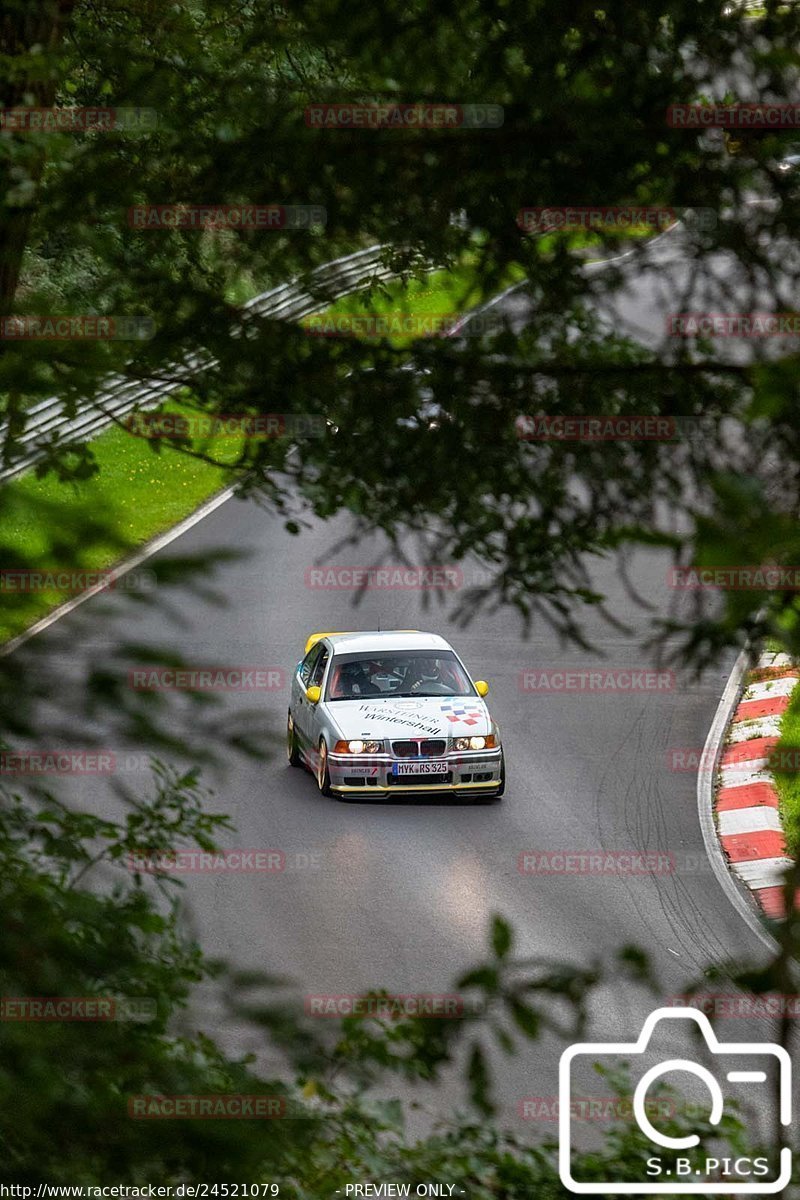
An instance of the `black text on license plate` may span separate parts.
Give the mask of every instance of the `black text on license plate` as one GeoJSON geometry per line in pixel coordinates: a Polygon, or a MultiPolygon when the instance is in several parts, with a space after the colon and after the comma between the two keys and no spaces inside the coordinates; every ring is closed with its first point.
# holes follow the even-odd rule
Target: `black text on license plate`
{"type": "Polygon", "coordinates": [[[439,774],[445,773],[448,769],[446,760],[430,760],[426,761],[417,761],[394,763],[394,773],[398,775],[416,775],[439,774]]]}

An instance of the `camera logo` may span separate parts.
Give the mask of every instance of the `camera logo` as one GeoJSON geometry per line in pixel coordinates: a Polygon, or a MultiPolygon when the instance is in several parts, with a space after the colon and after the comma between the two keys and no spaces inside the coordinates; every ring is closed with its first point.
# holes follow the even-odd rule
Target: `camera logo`
{"type": "Polygon", "coordinates": [[[588,1195],[645,1194],[773,1194],[781,1191],[791,1182],[792,1150],[784,1144],[777,1155],[750,1157],[705,1153],[697,1133],[674,1138],[656,1128],[648,1116],[647,1093],[655,1082],[672,1073],[687,1073],[703,1083],[711,1098],[707,1123],[718,1126],[731,1101],[754,1098],[754,1085],[762,1084],[767,1097],[777,1085],[780,1125],[788,1127],[791,1117],[791,1060],[786,1049],[770,1043],[741,1043],[719,1042],[706,1015],[694,1008],[659,1008],[646,1018],[638,1041],[630,1043],[582,1043],[571,1046],[561,1056],[559,1071],[559,1171],[562,1184],[573,1193],[588,1195]],[[583,1064],[589,1069],[598,1065],[619,1068],[621,1057],[629,1063],[632,1075],[640,1069],[632,1100],[633,1116],[643,1134],[652,1144],[652,1152],[644,1161],[642,1180],[621,1182],[575,1179],[572,1172],[574,1147],[570,1100],[581,1091],[575,1076],[583,1064]],[[715,1073],[691,1058],[668,1058],[644,1069],[653,1052],[648,1050],[654,1029],[662,1022],[660,1033],[689,1032],[691,1021],[700,1029],[716,1068],[715,1073]]]}

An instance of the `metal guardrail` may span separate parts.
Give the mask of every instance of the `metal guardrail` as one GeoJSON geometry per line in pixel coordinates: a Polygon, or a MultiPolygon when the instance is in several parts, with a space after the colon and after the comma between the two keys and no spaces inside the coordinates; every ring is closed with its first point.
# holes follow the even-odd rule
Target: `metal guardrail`
{"type": "MultiPolygon", "coordinates": [[[[212,367],[214,359],[198,354],[170,367],[165,379],[144,382],[127,380],[122,376],[114,376],[73,418],[64,415],[62,398],[50,398],[31,408],[25,415],[25,429],[14,438],[18,456],[0,469],[0,483],[13,479],[43,459],[51,447],[93,436],[133,410],[157,407],[166,396],[187,385],[198,371],[212,367]]],[[[255,297],[241,306],[242,315],[297,320],[319,310],[321,305],[346,295],[370,283],[389,280],[398,273],[381,261],[388,247],[376,245],[317,267],[310,275],[311,286],[303,287],[298,280],[282,284],[255,297]]],[[[0,445],[9,437],[8,422],[0,424],[0,445]]]]}
{"type": "MultiPolygon", "coordinates": [[[[746,16],[762,16],[766,14],[766,3],[762,0],[727,0],[722,9],[722,16],[731,16],[737,11],[742,12],[746,16]]],[[[793,6],[797,4],[798,0],[784,0],[784,2],[778,5],[778,13],[788,13],[793,6]]]]}

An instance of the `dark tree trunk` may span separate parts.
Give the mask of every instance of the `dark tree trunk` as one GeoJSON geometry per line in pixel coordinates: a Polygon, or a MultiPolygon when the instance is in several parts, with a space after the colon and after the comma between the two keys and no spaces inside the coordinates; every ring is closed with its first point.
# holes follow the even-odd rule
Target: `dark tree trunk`
{"type": "MultiPolygon", "coordinates": [[[[58,50],[77,0],[5,0],[0,18],[0,57],[10,64],[7,78],[0,78],[0,108],[7,109],[22,106],[48,107],[53,104],[57,86],[55,62],[47,62],[58,50]],[[28,54],[33,46],[41,46],[45,70],[31,73],[14,68],[28,54]]],[[[8,200],[8,193],[18,182],[9,171],[10,162],[22,166],[35,187],[39,183],[44,166],[44,151],[30,135],[24,132],[6,133],[3,138],[26,139],[25,155],[18,155],[14,145],[10,157],[4,153],[0,174],[0,314],[11,313],[18,285],[22,261],[36,204],[35,196],[23,205],[8,200]]]]}

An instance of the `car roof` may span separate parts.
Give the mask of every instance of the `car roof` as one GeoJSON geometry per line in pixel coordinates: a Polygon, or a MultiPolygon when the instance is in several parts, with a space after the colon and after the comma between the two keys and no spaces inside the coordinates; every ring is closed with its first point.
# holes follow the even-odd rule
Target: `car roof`
{"type": "Polygon", "coordinates": [[[353,653],[375,651],[407,650],[418,649],[435,651],[440,650],[451,650],[449,643],[439,635],[425,632],[396,630],[386,631],[366,631],[329,634],[326,639],[332,644],[334,654],[353,653]]]}

